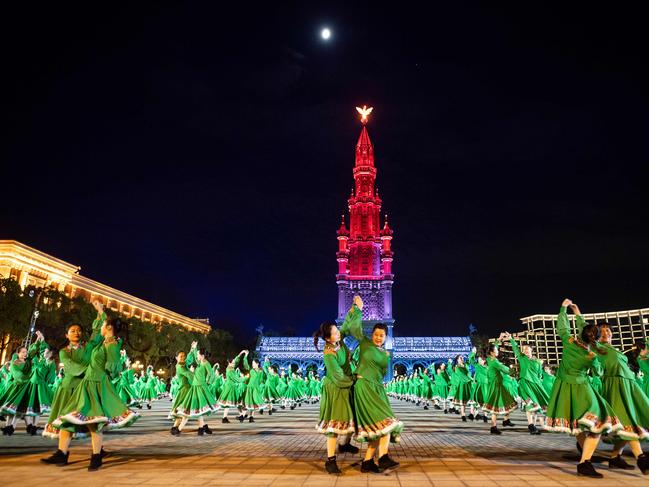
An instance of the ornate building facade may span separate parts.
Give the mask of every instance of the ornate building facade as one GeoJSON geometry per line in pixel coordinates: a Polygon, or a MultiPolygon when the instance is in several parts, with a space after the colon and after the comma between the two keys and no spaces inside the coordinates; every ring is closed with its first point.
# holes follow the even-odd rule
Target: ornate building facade
{"type": "Polygon", "coordinates": [[[207,333],[210,329],[209,323],[202,322],[182,315],[93,280],[80,274],[81,268],[21,243],[13,240],[0,240],[0,278],[15,278],[23,289],[25,286],[46,287],[53,286],[71,298],[80,296],[89,301],[100,299],[105,307],[119,312],[128,317],[133,317],[156,324],[164,322],[180,326],[192,331],[207,333]]]}
{"type": "MultiPolygon", "coordinates": [[[[394,279],[392,268],[393,257],[392,244],[393,232],[388,223],[386,214],[382,227],[380,220],[382,201],[375,187],[377,172],[374,156],[374,148],[367,129],[367,117],[373,108],[356,108],[361,115],[362,128],[355,149],[355,162],[353,170],[354,186],[347,202],[349,213],[349,229],[346,224],[344,214],[337,232],[338,248],[336,254],[338,267],[336,277],[338,296],[337,322],[341,323],[352,304],[353,296],[359,294],[363,300],[363,326],[366,334],[370,333],[375,323],[385,323],[388,327],[388,336],[385,345],[392,359],[388,380],[396,369],[401,373],[411,373],[417,364],[426,367],[435,362],[444,361],[459,354],[469,354],[471,347],[470,337],[405,337],[393,336],[394,320],[392,302],[392,290],[394,279]]],[[[272,362],[283,368],[316,368],[323,374],[322,352],[315,351],[311,337],[266,337],[260,335],[256,351],[262,360],[268,356],[272,362]]],[[[357,344],[353,338],[347,336],[345,340],[352,350],[357,344]]],[[[320,351],[325,344],[320,343],[320,351]]]]}

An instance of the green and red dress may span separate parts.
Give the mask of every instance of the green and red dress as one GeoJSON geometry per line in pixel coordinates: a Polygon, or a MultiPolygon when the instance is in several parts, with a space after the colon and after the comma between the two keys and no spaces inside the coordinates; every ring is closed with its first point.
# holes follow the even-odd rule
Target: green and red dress
{"type": "Polygon", "coordinates": [[[602,379],[602,395],[610,405],[624,427],[616,433],[621,439],[631,441],[636,440],[647,441],[649,437],[649,399],[637,383],[635,375],[628,366],[628,357],[608,343],[599,343],[599,350],[606,352],[602,355],[598,354],[598,358],[603,366],[604,371],[602,379]]]}
{"type": "MultiPolygon", "coordinates": [[[[601,365],[597,359],[597,354],[579,340],[572,336],[570,329],[570,324],[565,307],[562,307],[557,320],[557,332],[562,341],[563,350],[560,364],[549,400],[547,411],[547,422],[546,429],[555,432],[561,432],[577,435],[582,432],[597,434],[606,433],[614,433],[624,427],[610,405],[589,383],[587,373],[592,369],[597,375],[601,375],[601,365]]],[[[575,321],[578,337],[586,323],[582,316],[576,314],[575,321]]]]}
{"type": "MultiPolygon", "coordinates": [[[[322,388],[320,400],[320,407],[319,420],[315,430],[328,436],[350,434],[355,432],[354,416],[351,401],[351,388],[353,384],[350,360],[351,354],[343,339],[343,333],[341,329],[341,340],[336,344],[326,343],[323,352],[323,359],[326,373],[322,381],[322,388]]],[[[345,317],[345,324],[351,320],[361,320],[360,311],[350,310],[345,317]]],[[[349,328],[342,325],[346,335],[349,328]]]]}
{"type": "Polygon", "coordinates": [[[473,381],[469,372],[469,368],[465,365],[461,365],[457,364],[455,368],[454,376],[456,384],[454,397],[453,398],[453,402],[456,407],[460,407],[470,405],[474,402],[472,397],[473,387],[473,381]]]}
{"type": "Polygon", "coordinates": [[[138,419],[139,415],[127,407],[116,392],[111,382],[111,376],[115,376],[119,373],[121,341],[111,337],[91,348],[87,347],[86,353],[90,352],[90,358],[83,378],[74,390],[69,400],[61,407],[59,416],[52,421],[52,426],[59,429],[63,429],[73,433],[77,431],[79,426],[86,426],[90,424],[96,424],[99,432],[128,426],[138,419]]]}
{"type": "Polygon", "coordinates": [[[357,429],[356,439],[361,442],[366,441],[373,441],[390,434],[394,441],[398,442],[404,424],[394,416],[383,382],[388,369],[390,359],[389,352],[382,347],[378,347],[368,338],[364,336],[362,328],[362,318],[361,311],[354,305],[354,319],[346,320],[340,333],[353,335],[359,342],[359,360],[356,370],[357,380],[354,386],[354,406],[357,429]]]}

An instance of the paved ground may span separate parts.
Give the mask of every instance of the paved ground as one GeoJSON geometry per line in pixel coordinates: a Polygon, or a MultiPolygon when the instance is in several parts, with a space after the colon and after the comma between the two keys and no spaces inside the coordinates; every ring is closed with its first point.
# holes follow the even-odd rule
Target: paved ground
{"type": "MultiPolygon", "coordinates": [[[[190,424],[181,437],[175,438],[168,434],[169,424],[165,417],[170,402],[162,400],[150,411],[145,410],[142,417],[133,427],[106,434],[105,446],[115,454],[108,458],[100,472],[89,473],[86,469],[90,453],[89,440],[74,442],[69,466],[61,468],[40,464],[39,459],[56,446],[49,439],[27,436],[21,428],[13,437],[0,437],[0,472],[7,483],[0,479],[0,485],[39,486],[64,481],[65,485],[91,487],[126,485],[161,485],[180,484],[193,487],[207,485],[258,487],[267,486],[306,487],[379,485],[384,487],[397,486],[519,486],[590,485],[594,482],[574,475],[577,458],[573,439],[565,435],[550,434],[534,437],[528,435],[523,416],[515,414],[512,419],[521,427],[509,429],[500,437],[491,436],[483,423],[461,423],[459,416],[424,410],[405,403],[394,403],[395,412],[407,425],[400,444],[393,448],[393,455],[402,465],[398,471],[389,475],[368,475],[359,473],[359,456],[339,455],[339,463],[345,473],[338,478],[323,473],[324,439],[313,432],[318,405],[305,405],[293,411],[283,410],[272,416],[263,415],[253,424],[222,424],[219,417],[209,421],[215,435],[196,437],[196,427],[190,424]]],[[[605,477],[601,485],[649,485],[649,476],[644,477],[637,471],[623,473],[609,470],[603,463],[600,468],[605,477]]],[[[601,453],[605,455],[608,448],[604,446],[601,453]]]]}

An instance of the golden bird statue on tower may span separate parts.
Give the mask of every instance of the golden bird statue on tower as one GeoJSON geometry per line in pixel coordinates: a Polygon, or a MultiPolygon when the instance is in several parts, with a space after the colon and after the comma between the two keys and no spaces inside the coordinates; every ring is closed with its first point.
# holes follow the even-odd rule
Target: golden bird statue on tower
{"type": "Polygon", "coordinates": [[[369,116],[373,109],[373,107],[368,107],[364,104],[362,108],[358,107],[356,107],[356,109],[361,116],[361,122],[366,125],[369,116]]]}

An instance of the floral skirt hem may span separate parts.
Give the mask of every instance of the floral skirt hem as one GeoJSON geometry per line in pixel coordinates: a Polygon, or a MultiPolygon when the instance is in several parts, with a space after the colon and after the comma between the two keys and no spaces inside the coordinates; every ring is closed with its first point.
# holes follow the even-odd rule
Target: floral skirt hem
{"type": "Polygon", "coordinates": [[[372,425],[359,425],[355,440],[359,442],[373,441],[389,434],[395,434],[395,438],[402,431],[404,426],[402,422],[396,418],[387,418],[379,423],[372,425]]]}
{"type": "Polygon", "coordinates": [[[329,436],[336,434],[339,435],[344,435],[353,434],[355,431],[355,426],[353,420],[348,422],[331,420],[327,421],[322,421],[316,425],[315,429],[319,433],[329,436]]]}
{"type": "Polygon", "coordinates": [[[509,405],[505,406],[496,407],[485,403],[482,407],[483,410],[489,413],[499,415],[504,415],[508,414],[517,408],[518,404],[516,402],[509,405]]]}
{"type": "Polygon", "coordinates": [[[578,420],[571,421],[564,418],[547,418],[546,430],[552,432],[566,433],[575,436],[583,432],[596,434],[609,433],[609,434],[616,433],[624,427],[616,417],[607,417],[603,422],[595,415],[591,413],[587,413],[578,420]]]}

